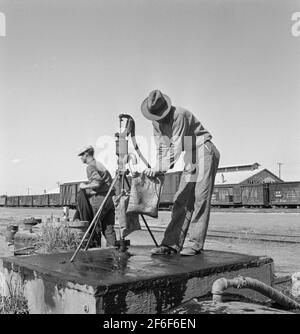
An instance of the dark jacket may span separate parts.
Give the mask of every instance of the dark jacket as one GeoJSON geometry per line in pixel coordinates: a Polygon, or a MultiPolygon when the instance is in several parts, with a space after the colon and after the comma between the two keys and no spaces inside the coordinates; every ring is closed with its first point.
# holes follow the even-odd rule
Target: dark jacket
{"type": "Polygon", "coordinates": [[[112,179],[111,175],[107,169],[105,168],[103,164],[99,162],[94,159],[88,165],[86,170],[87,172],[87,176],[89,183],[95,183],[98,185],[92,190],[97,194],[105,195],[108,191],[112,183],[112,179]]]}

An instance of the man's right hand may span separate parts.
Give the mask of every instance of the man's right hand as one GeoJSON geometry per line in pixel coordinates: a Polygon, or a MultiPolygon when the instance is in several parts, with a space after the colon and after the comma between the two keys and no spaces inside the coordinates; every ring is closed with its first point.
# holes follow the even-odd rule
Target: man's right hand
{"type": "Polygon", "coordinates": [[[147,176],[151,178],[153,178],[160,173],[156,168],[148,168],[144,170],[143,173],[147,176]]]}

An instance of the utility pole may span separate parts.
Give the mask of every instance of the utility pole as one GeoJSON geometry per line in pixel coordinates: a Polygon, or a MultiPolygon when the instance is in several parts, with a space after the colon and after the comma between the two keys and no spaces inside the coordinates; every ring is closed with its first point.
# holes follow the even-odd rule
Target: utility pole
{"type": "Polygon", "coordinates": [[[27,188],[27,192],[29,196],[29,188],[27,188]]]}
{"type": "Polygon", "coordinates": [[[279,177],[281,180],[281,166],[284,164],[280,162],[277,162],[278,166],[278,171],[279,177]]]}

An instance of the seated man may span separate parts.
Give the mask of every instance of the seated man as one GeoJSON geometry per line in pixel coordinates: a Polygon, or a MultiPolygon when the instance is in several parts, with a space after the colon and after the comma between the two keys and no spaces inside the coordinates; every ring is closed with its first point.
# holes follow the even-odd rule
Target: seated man
{"type": "MultiPolygon", "coordinates": [[[[79,155],[83,163],[87,165],[87,173],[88,183],[81,183],[79,187],[80,189],[77,200],[77,210],[73,219],[78,218],[82,220],[87,220],[91,222],[94,216],[97,212],[107,194],[112,182],[112,178],[108,170],[104,166],[104,165],[94,159],[94,149],[91,145],[80,151],[79,155]]],[[[107,247],[115,246],[116,240],[116,236],[114,228],[115,216],[115,209],[112,197],[115,193],[112,191],[105,205],[99,218],[101,222],[97,224],[98,229],[96,229],[97,232],[96,239],[99,246],[101,245],[101,231],[106,239],[107,247]]]]}

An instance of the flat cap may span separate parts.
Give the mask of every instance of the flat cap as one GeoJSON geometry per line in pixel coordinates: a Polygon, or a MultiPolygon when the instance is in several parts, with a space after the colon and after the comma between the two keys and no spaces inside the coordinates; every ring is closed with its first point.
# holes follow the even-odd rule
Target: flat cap
{"type": "Polygon", "coordinates": [[[89,145],[89,146],[82,148],[79,152],[78,156],[80,156],[84,154],[85,152],[90,151],[94,151],[94,150],[93,146],[89,145]]]}

